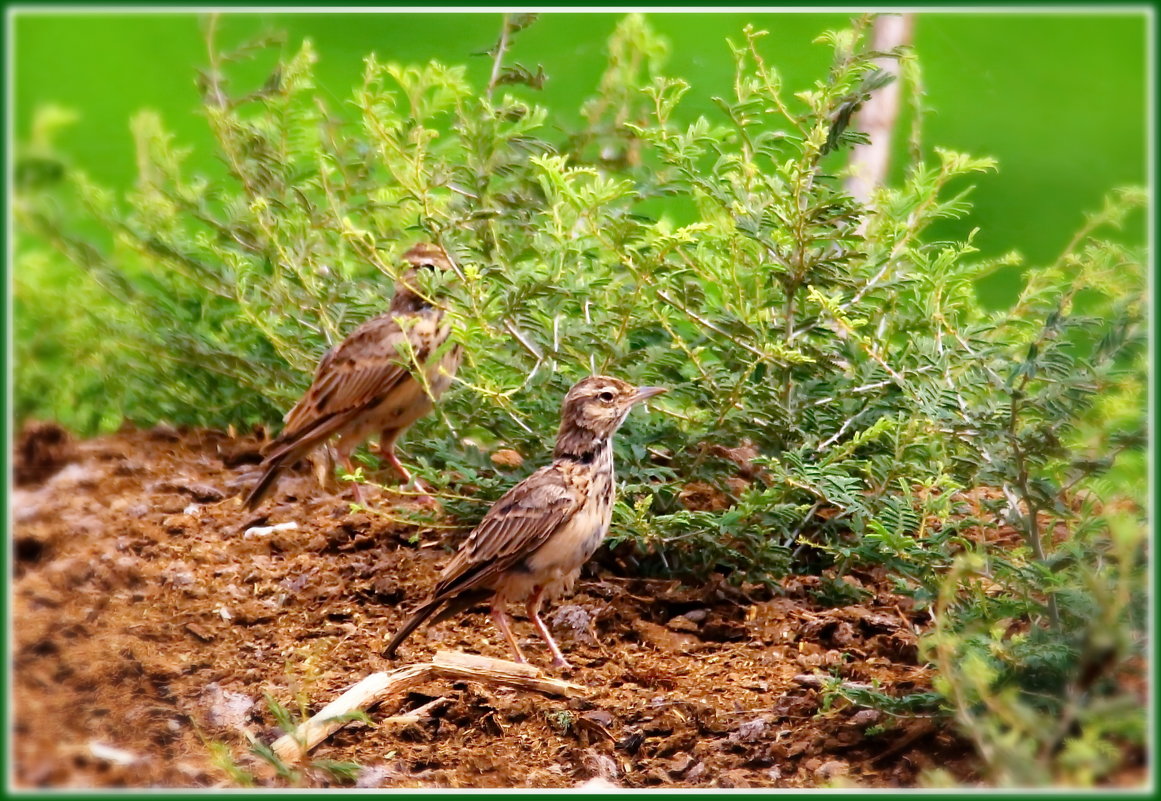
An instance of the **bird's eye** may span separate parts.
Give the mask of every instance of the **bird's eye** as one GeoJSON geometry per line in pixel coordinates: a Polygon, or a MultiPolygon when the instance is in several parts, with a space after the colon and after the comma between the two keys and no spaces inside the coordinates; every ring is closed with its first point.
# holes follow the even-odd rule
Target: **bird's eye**
{"type": "Polygon", "coordinates": [[[419,263],[418,267],[422,269],[434,269],[437,265],[432,261],[426,260],[419,263]]]}
{"type": "Polygon", "coordinates": [[[613,392],[607,390],[599,393],[598,398],[604,402],[611,402],[614,398],[613,392]]]}

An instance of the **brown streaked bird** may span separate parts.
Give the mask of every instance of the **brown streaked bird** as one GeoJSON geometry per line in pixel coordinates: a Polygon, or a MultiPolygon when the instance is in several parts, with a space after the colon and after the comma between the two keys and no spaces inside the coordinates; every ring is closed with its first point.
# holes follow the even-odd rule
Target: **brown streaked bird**
{"type": "Polygon", "coordinates": [[[616,378],[594,376],[578,382],[566,395],[552,461],[516,485],[494,504],[446,567],[428,599],[412,614],[384,651],[392,659],[402,641],[435,614],[438,621],[491,596],[491,618],[512,647],[517,662],[526,661],[513,635],[505,609],[506,603],[524,600],[526,612],[551,651],[555,667],[569,666],[539,614],[542,603],[572,588],[582,566],[602,543],[610,525],[614,494],[613,436],[635,404],[666,391],[659,387],[637,387],[616,378]]]}
{"type": "MultiPolygon", "coordinates": [[[[453,268],[445,251],[435,244],[419,243],[406,252],[402,258],[411,266],[398,282],[388,311],[361,324],[341,343],[326,353],[320,361],[310,388],[286,416],[283,432],[264,449],[263,473],[245,501],[252,511],[271,490],[284,469],[336,436],[335,449],[346,471],[355,472],[349,455],[360,444],[378,432],[380,452],[409,485],[412,479],[393,451],[396,441],[408,427],[432,410],[435,401],[450,385],[462,357],[460,345],[444,349],[451,330],[442,310],[434,307],[419,291],[419,270],[453,268]],[[412,354],[415,364],[421,365],[428,388],[412,372],[412,354]]],[[[356,500],[363,501],[357,483],[354,488],[356,500]]]]}

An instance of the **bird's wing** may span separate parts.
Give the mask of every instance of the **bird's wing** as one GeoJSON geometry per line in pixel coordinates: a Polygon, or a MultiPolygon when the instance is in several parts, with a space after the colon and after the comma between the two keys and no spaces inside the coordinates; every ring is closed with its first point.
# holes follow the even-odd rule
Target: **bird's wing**
{"type": "Polygon", "coordinates": [[[581,492],[570,486],[556,466],[550,465],[539,470],[511,489],[494,504],[445,569],[433,593],[433,597],[449,597],[482,584],[535,550],[575,514],[582,504],[581,492]]]}
{"type": "MultiPolygon", "coordinates": [[[[291,423],[301,418],[305,413],[305,409],[309,408],[311,395],[308,391],[283,417],[284,427],[289,428],[291,423]]],[[[338,345],[327,350],[318,363],[312,382],[312,386],[328,371],[336,353],[339,349],[338,345]]]]}
{"type": "MultiPolygon", "coordinates": [[[[286,417],[286,424],[279,438],[282,442],[298,441],[324,430],[334,430],[336,422],[378,403],[395,387],[411,379],[408,361],[408,347],[409,333],[419,333],[414,329],[405,332],[393,316],[381,315],[364,323],[335,348],[328,352],[321,361],[312,384],[304,396],[286,417]]],[[[420,337],[413,337],[412,349],[421,363],[426,357],[430,344],[420,337]]]]}

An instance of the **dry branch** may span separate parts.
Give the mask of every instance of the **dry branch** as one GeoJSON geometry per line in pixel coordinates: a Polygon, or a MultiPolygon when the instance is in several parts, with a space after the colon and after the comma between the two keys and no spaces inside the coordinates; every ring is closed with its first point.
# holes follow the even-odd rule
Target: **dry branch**
{"type": "MultiPolygon", "coordinates": [[[[885,183],[888,172],[892,134],[898,117],[902,87],[898,79],[875,92],[859,112],[856,123],[870,138],[869,143],[856,145],[852,152],[850,169],[851,174],[846,183],[847,192],[864,204],[869,202],[875,189],[885,183]]],[[[874,20],[873,47],[880,52],[888,52],[911,43],[914,20],[914,13],[882,14],[874,20]]],[[[884,57],[874,60],[880,68],[898,78],[900,71],[897,59],[884,57]]]]}
{"type": "Polygon", "coordinates": [[[369,710],[391,696],[401,694],[414,687],[436,678],[498,684],[555,695],[573,697],[587,693],[587,688],[566,681],[544,676],[540,670],[530,665],[458,652],[440,651],[430,663],[412,665],[390,671],[373,673],[355,684],[292,732],[282,736],[272,746],[274,753],[285,762],[298,762],[313,748],[350,721],[352,712],[369,710]]]}
{"type": "Polygon", "coordinates": [[[435,710],[450,703],[451,699],[446,696],[441,696],[408,712],[391,716],[381,721],[381,725],[389,723],[415,723],[428,717],[430,717],[435,710]]]}
{"type": "Polygon", "coordinates": [[[546,676],[535,666],[452,651],[439,651],[430,665],[436,676],[456,680],[470,680],[511,686],[520,689],[528,689],[548,694],[574,697],[586,694],[588,689],[580,685],[546,676]]]}

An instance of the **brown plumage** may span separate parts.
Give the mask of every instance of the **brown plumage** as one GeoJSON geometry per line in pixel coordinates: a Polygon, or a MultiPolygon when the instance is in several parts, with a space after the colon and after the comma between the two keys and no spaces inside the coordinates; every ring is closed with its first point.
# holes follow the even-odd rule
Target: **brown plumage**
{"type": "Polygon", "coordinates": [[[525,661],[511,630],[504,607],[507,602],[526,600],[527,614],[549,646],[555,666],[568,664],[538,613],[542,602],[570,589],[582,567],[605,538],[611,518],[614,490],[612,437],[634,405],[666,390],[658,387],[638,388],[615,378],[596,376],[579,381],[566,396],[552,462],[513,487],[495,503],[448,564],[428,599],[417,609],[387,646],[385,653],[390,659],[406,637],[434,615],[440,620],[491,594],[492,618],[513,649],[517,662],[525,661]]]}
{"type": "MultiPolygon", "coordinates": [[[[343,342],[323,355],[306,395],[286,414],[283,432],[264,449],[263,474],[246,499],[247,506],[253,510],[270,491],[284,469],[336,436],[336,451],[346,470],[353,472],[349,454],[360,444],[378,432],[381,453],[408,483],[411,478],[394,453],[395,442],[406,429],[432,409],[434,401],[448,388],[461,360],[461,347],[443,348],[451,329],[441,310],[432,306],[419,292],[417,277],[420,269],[451,269],[451,262],[440,246],[418,243],[402,257],[412,266],[398,282],[388,311],[359,325],[343,342]],[[421,365],[431,394],[413,374],[411,351],[415,363],[421,365]]],[[[362,499],[356,484],[356,499],[362,499]]]]}

